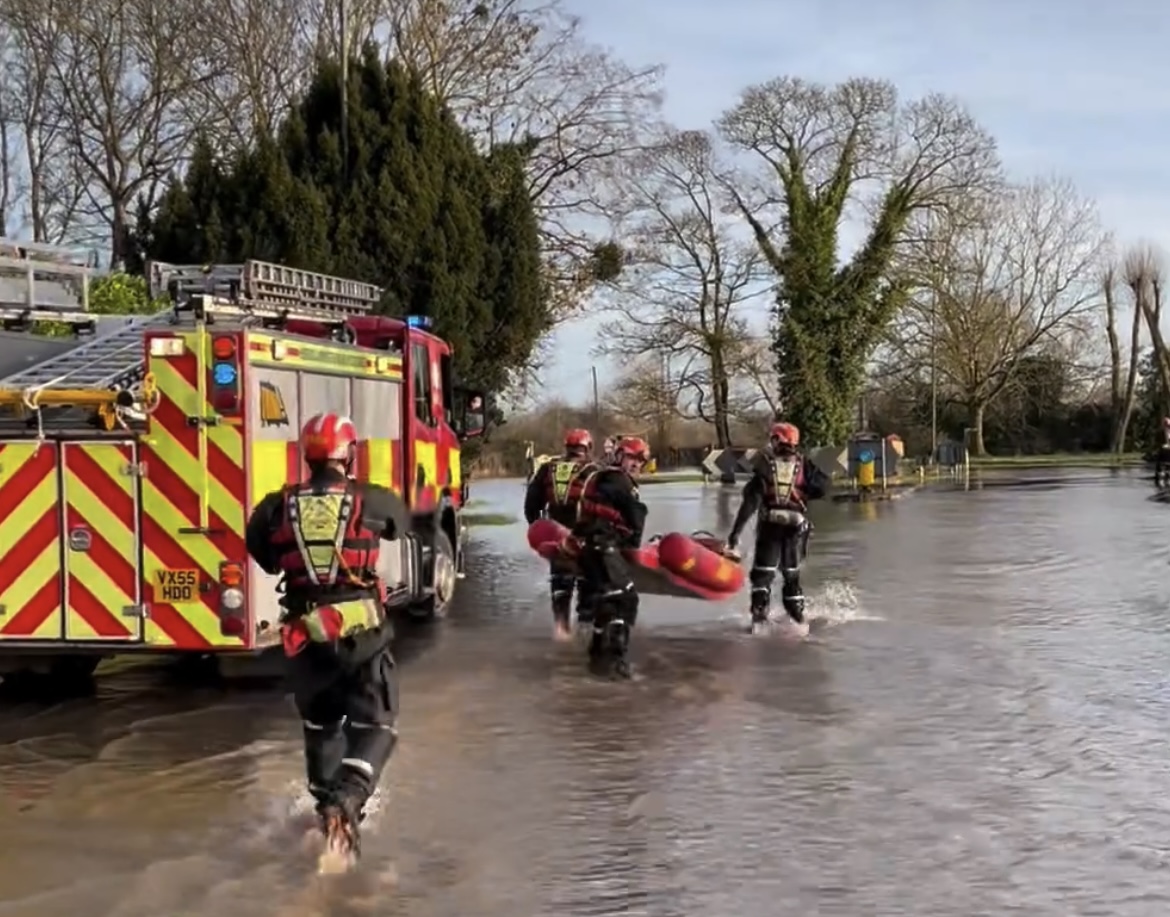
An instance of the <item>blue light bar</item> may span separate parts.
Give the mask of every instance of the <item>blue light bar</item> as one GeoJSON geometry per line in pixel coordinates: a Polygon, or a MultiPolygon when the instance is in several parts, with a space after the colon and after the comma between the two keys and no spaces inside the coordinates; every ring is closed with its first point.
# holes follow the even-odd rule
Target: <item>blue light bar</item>
{"type": "Polygon", "coordinates": [[[234,365],[230,363],[215,363],[213,370],[213,380],[216,385],[227,386],[234,384],[237,378],[237,371],[234,365]]]}
{"type": "Polygon", "coordinates": [[[423,315],[409,315],[406,319],[408,326],[425,330],[429,330],[433,327],[432,317],[423,315]]]}

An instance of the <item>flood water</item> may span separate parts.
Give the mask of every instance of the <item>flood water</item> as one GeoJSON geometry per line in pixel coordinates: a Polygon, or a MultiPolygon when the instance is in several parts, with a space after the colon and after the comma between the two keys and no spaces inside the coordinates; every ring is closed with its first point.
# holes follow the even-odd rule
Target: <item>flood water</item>
{"type": "MultiPolygon", "coordinates": [[[[136,670],[101,678],[96,696],[56,702],[5,698],[0,720],[0,915],[15,917],[330,915],[469,917],[888,915],[1162,916],[1170,912],[1170,680],[1170,508],[1150,502],[1148,482],[1098,472],[1071,475],[1036,486],[924,491],[885,506],[819,506],[807,580],[814,634],[802,643],[780,634],[748,637],[742,607],[647,598],[635,637],[634,659],[645,678],[635,683],[605,683],[585,673],[583,645],[553,644],[543,569],[526,548],[521,524],[476,530],[469,576],[453,616],[429,634],[403,641],[401,741],[367,834],[362,869],[347,877],[320,879],[301,845],[309,803],[301,789],[300,725],[278,687],[184,682],[168,670],[136,670]]],[[[674,483],[645,489],[655,529],[728,528],[735,504],[721,488],[674,483]]],[[[519,512],[519,482],[477,485],[485,509],[519,512]]]]}

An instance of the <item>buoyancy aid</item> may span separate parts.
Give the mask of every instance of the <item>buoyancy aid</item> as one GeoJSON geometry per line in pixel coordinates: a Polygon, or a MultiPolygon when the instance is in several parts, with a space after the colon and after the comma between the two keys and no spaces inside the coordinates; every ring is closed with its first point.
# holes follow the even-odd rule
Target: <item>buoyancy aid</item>
{"type": "Polygon", "coordinates": [[[596,470],[597,466],[587,460],[562,457],[551,462],[546,475],[547,503],[548,507],[563,507],[567,509],[573,509],[579,506],[585,482],[590,473],[596,470]]]}
{"type": "Polygon", "coordinates": [[[765,486],[763,507],[766,512],[783,511],[805,512],[806,500],[803,492],[804,482],[804,465],[802,457],[798,455],[772,456],[767,458],[765,468],[765,486]]]}
{"type": "Polygon", "coordinates": [[[368,528],[363,517],[362,491],[355,481],[341,478],[325,482],[315,481],[285,487],[283,519],[272,541],[278,553],[286,592],[316,593],[339,587],[380,592],[380,583],[376,573],[380,544],[380,534],[368,528]]]}
{"type": "MultiPolygon", "coordinates": [[[[614,527],[621,535],[630,534],[630,529],[621,513],[606,500],[599,485],[606,477],[599,472],[604,471],[608,474],[624,474],[624,472],[611,468],[596,467],[593,472],[584,477],[581,488],[579,517],[582,523],[598,522],[614,527]]],[[[633,493],[636,500],[638,495],[637,486],[633,485],[633,493]]]]}

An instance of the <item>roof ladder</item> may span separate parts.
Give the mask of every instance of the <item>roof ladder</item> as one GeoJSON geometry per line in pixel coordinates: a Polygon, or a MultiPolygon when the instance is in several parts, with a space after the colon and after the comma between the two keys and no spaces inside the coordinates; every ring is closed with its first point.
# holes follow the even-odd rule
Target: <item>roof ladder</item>
{"type": "Polygon", "coordinates": [[[197,319],[234,318],[253,318],[271,322],[294,319],[339,323],[349,317],[371,314],[382,297],[382,288],[362,282],[249,259],[241,265],[175,265],[152,262],[147,267],[152,297],[167,294],[175,305],[176,313],[191,312],[197,319]]]}
{"type": "Polygon", "coordinates": [[[34,320],[93,322],[93,317],[88,311],[88,293],[96,261],[91,253],[67,247],[0,238],[0,322],[19,325],[34,320]]]}
{"type": "Polygon", "coordinates": [[[124,389],[142,381],[144,370],[143,332],[151,328],[170,324],[173,318],[170,310],[152,315],[133,319],[120,328],[83,342],[67,351],[0,380],[0,386],[26,389],[48,387],[74,389],[94,387],[124,389]]]}

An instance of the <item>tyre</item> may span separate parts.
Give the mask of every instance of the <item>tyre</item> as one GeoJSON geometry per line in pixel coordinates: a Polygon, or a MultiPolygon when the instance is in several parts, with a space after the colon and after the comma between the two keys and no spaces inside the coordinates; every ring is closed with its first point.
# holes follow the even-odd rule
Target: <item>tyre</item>
{"type": "Polygon", "coordinates": [[[441,529],[435,534],[433,568],[433,594],[409,607],[410,616],[420,620],[440,619],[445,617],[454,594],[457,580],[456,561],[455,550],[447,533],[441,529]]]}

